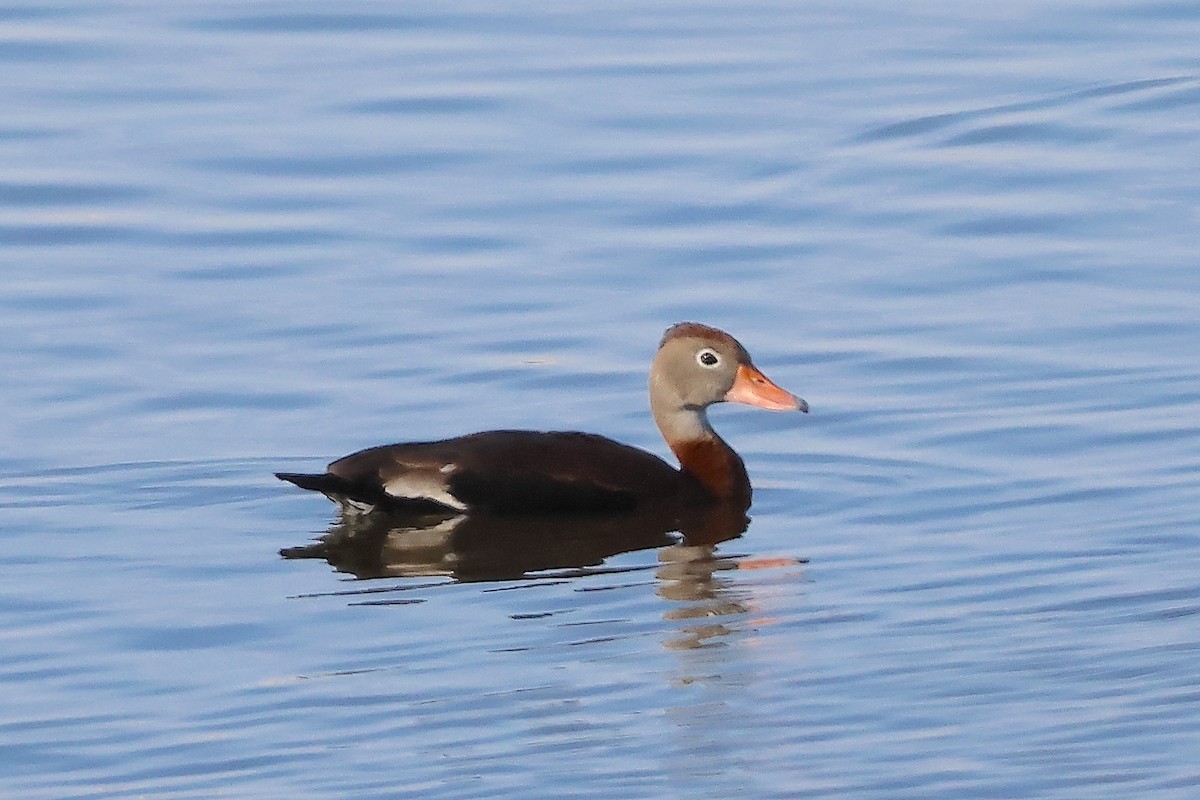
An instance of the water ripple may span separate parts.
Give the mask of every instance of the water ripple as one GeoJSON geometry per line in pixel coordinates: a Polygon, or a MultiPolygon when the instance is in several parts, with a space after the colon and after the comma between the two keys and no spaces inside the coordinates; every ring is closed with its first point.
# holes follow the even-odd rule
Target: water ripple
{"type": "Polygon", "coordinates": [[[890,797],[1191,798],[1197,793],[1200,511],[1200,326],[1197,322],[1196,6],[1183,4],[856,7],[774,4],[479,8],[181,4],[80,4],[1,9],[1,201],[0,494],[6,555],[0,566],[0,795],[26,798],[187,797],[890,797]],[[646,368],[663,328],[680,319],[705,319],[736,332],[770,376],[809,399],[810,416],[715,408],[712,422],[744,457],[756,489],[751,523],[740,538],[702,547],[669,534],[626,542],[612,529],[574,562],[549,563],[565,537],[550,535],[509,571],[465,570],[460,546],[354,566],[310,557],[334,522],[329,503],[279,484],[273,469],[314,469],[359,446],[497,427],[586,428],[669,455],[645,407],[646,368]]]}

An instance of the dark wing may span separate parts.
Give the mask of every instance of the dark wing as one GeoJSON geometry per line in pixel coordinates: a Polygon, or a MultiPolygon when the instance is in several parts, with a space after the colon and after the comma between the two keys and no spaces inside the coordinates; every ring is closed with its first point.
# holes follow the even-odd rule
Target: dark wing
{"type": "MultiPolygon", "coordinates": [[[[631,510],[644,501],[672,497],[680,492],[682,479],[678,471],[653,454],[596,435],[570,432],[492,431],[434,442],[400,444],[371,448],[334,461],[328,471],[342,490],[352,489],[366,502],[430,502],[458,510],[479,510],[497,513],[578,512],[631,510]]],[[[327,487],[312,487],[329,494],[327,487]]]]}

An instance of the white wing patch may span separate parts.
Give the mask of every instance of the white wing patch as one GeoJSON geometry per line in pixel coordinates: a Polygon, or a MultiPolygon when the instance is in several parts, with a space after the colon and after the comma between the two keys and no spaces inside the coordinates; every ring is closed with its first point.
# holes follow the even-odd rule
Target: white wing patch
{"type": "Polygon", "coordinates": [[[374,504],[363,502],[341,495],[325,493],[325,496],[337,504],[346,515],[353,517],[368,514],[374,510],[374,504]]]}
{"type": "Polygon", "coordinates": [[[407,472],[397,476],[383,484],[383,489],[387,494],[400,499],[427,499],[457,510],[466,510],[467,506],[451,494],[445,486],[443,476],[456,469],[455,465],[449,464],[434,473],[418,470],[407,472]]]}

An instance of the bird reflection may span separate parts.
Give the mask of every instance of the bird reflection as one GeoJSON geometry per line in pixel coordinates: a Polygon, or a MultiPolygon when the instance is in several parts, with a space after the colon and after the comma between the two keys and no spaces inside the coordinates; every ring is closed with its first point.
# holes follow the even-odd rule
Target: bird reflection
{"type": "Polygon", "coordinates": [[[517,579],[549,571],[597,571],[607,559],[619,554],[665,547],[666,563],[675,563],[681,572],[668,578],[674,593],[703,595],[710,590],[699,585],[711,581],[711,572],[685,566],[687,554],[708,553],[709,561],[716,544],[739,537],[750,522],[742,510],[718,507],[683,515],[667,509],[604,515],[572,516],[499,516],[476,514],[433,513],[342,515],[317,542],[279,551],[287,559],[324,559],[336,570],[362,579],[391,577],[446,576],[461,581],[492,581],[517,579]],[[689,573],[699,579],[690,587],[689,573]]]}
{"type": "Polygon", "coordinates": [[[702,647],[733,632],[734,628],[720,621],[720,617],[728,617],[746,613],[749,609],[732,597],[727,583],[718,577],[719,572],[738,569],[738,563],[735,559],[716,556],[714,544],[697,544],[679,543],[664,549],[659,556],[660,566],[656,573],[658,579],[658,595],[676,604],[664,614],[664,618],[682,623],[676,637],[663,641],[667,649],[692,649],[702,647]]]}

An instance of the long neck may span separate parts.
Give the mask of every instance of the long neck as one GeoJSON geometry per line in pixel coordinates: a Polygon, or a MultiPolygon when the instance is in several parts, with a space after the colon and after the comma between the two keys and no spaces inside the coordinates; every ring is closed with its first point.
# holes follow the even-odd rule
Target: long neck
{"type": "Polygon", "coordinates": [[[669,447],[679,460],[682,473],[696,481],[710,496],[719,501],[749,507],[751,491],[749,480],[742,459],[711,427],[704,409],[690,406],[680,406],[669,402],[668,398],[657,397],[651,392],[651,404],[654,418],[669,447]]]}

